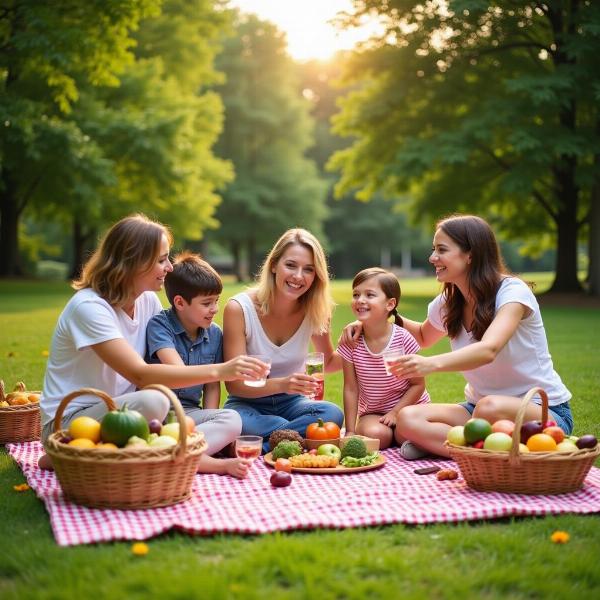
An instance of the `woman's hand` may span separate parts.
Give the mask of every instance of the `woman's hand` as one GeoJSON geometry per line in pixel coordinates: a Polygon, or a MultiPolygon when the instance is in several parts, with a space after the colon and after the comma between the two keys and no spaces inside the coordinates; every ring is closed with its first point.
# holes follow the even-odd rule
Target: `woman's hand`
{"type": "Polygon", "coordinates": [[[284,392],[290,394],[300,394],[308,397],[316,393],[318,386],[317,379],[304,373],[293,373],[293,374],[283,379],[283,384],[284,392]]]}
{"type": "Polygon", "coordinates": [[[223,381],[229,381],[251,379],[262,379],[269,375],[270,366],[254,357],[241,354],[222,364],[220,371],[220,379],[223,381]]]}
{"type": "Polygon", "coordinates": [[[381,417],[379,420],[381,423],[389,427],[393,427],[396,425],[397,413],[394,411],[390,411],[381,417]]]}
{"type": "Polygon", "coordinates": [[[418,377],[423,377],[435,371],[436,370],[434,361],[432,357],[427,357],[415,354],[409,354],[400,357],[392,363],[388,367],[392,374],[399,379],[408,379],[418,377]]]}
{"type": "Polygon", "coordinates": [[[252,461],[247,459],[235,458],[231,458],[229,459],[222,459],[225,463],[225,472],[231,476],[240,479],[244,479],[247,475],[252,461]]]}
{"type": "Polygon", "coordinates": [[[348,345],[352,347],[355,346],[362,332],[362,323],[357,320],[345,326],[342,332],[338,341],[338,345],[343,344],[348,345]]]}

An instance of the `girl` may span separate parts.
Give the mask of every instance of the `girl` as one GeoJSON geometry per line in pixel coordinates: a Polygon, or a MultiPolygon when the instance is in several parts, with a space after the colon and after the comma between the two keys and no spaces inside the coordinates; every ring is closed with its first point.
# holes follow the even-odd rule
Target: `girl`
{"type": "MultiPolygon", "coordinates": [[[[125,405],[142,413],[147,420],[164,420],[169,408],[168,398],[156,390],[135,390],[151,383],[160,383],[174,389],[220,380],[229,380],[251,376],[258,378],[268,370],[267,365],[247,356],[239,356],[225,363],[215,365],[179,366],[146,363],[143,358],[146,345],[146,326],[151,317],[161,311],[162,307],[156,294],[162,287],[166,274],[172,271],[169,255],[172,238],[167,228],[141,215],[134,215],[125,218],[113,225],[85,266],[80,279],[72,283],[76,291],[60,315],[53,335],[40,404],[44,439],[53,431],[55,413],[62,398],[72,391],[85,387],[98,388],[112,396],[117,406],[125,405]]],[[[67,406],[62,423],[65,428],[76,417],[85,415],[100,420],[107,410],[105,403],[96,396],[79,396],[67,406]]],[[[210,459],[201,461],[201,471],[226,472],[242,477],[248,466],[210,459]]],[[[42,457],[40,466],[47,469],[51,466],[47,457],[42,457]]],[[[220,446],[207,449],[210,454],[220,451],[220,446]]],[[[237,419],[237,415],[229,412],[228,419],[237,419]]]]}
{"type": "MultiPolygon", "coordinates": [[[[404,325],[422,347],[429,347],[446,335],[450,338],[452,352],[426,357],[413,354],[401,357],[393,367],[397,377],[416,377],[444,371],[461,371],[466,380],[465,393],[466,401],[459,404],[434,404],[409,407],[401,413],[397,425],[401,435],[427,451],[444,456],[449,456],[443,444],[450,426],[463,424],[472,417],[480,417],[492,422],[501,419],[514,420],[523,395],[532,387],[541,386],[548,393],[550,417],[568,434],[573,430],[573,420],[569,403],[571,395],[553,367],[539,306],[529,287],[506,269],[494,234],[488,223],[479,217],[458,215],[443,219],[437,224],[430,261],[435,269],[437,280],[443,284],[443,291],[429,304],[427,319],[423,322],[404,320],[404,325]]],[[[538,396],[527,406],[524,421],[541,419],[541,400],[538,396]]]]}
{"type": "Polygon", "coordinates": [[[223,324],[224,342],[224,356],[226,360],[245,353],[267,355],[272,359],[270,375],[264,387],[249,387],[239,380],[226,383],[230,396],[224,407],[236,410],[242,417],[243,433],[263,436],[263,450],[268,451],[268,438],[273,431],[279,429],[294,429],[304,436],[307,425],[320,418],[342,425],[343,415],[337,405],[324,401],[312,401],[306,398],[317,390],[317,379],[304,373],[304,361],[311,341],[316,351],[323,352],[325,359],[325,371],[332,372],[341,369],[341,358],[334,352],[330,337],[329,326],[333,304],[329,292],[329,279],[326,259],[321,245],[313,235],[304,229],[290,229],[283,234],[269,253],[259,273],[258,285],[231,298],[225,307],[223,324]]]}
{"type": "Polygon", "coordinates": [[[344,404],[346,435],[359,434],[379,439],[381,449],[403,441],[396,428],[397,419],[402,409],[413,404],[430,402],[422,377],[407,379],[387,375],[383,357],[384,353],[391,350],[410,353],[418,352],[419,347],[412,335],[403,328],[403,322],[397,311],[401,291],[397,278],[391,273],[380,268],[369,268],[358,273],[353,280],[352,309],[362,327],[362,334],[356,345],[339,344],[338,351],[343,358],[344,382],[344,404]],[[388,321],[393,314],[394,324],[388,321]]]}

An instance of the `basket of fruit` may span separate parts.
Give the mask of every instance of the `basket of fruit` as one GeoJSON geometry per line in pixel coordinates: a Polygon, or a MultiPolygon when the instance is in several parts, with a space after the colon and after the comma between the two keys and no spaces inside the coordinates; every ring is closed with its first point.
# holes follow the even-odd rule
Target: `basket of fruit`
{"type": "Polygon", "coordinates": [[[514,422],[502,420],[492,424],[483,419],[471,419],[465,425],[451,428],[446,444],[451,457],[456,461],[467,484],[476,490],[532,494],[559,494],[571,492],[580,488],[595,459],[600,455],[600,446],[593,435],[585,435],[580,437],[568,436],[554,423],[548,421],[548,397],[542,388],[533,388],[523,398],[514,422]],[[537,393],[542,398],[542,420],[523,422],[527,405],[537,393]]]}
{"type": "Polygon", "coordinates": [[[24,442],[28,441],[39,440],[41,433],[41,424],[39,403],[40,392],[27,391],[24,382],[18,382],[15,386],[13,391],[6,395],[4,382],[0,379],[0,444],[24,442]]]}
{"type": "Polygon", "coordinates": [[[186,417],[179,401],[171,390],[161,385],[149,385],[145,389],[157,389],[166,395],[173,406],[178,421],[162,425],[157,421],[149,424],[139,412],[122,407],[118,410],[110,396],[100,390],[86,388],[70,393],[60,403],[54,421],[54,431],[45,442],[45,447],[66,498],[76,503],[91,507],[131,509],[150,508],[172,505],[190,497],[193,480],[202,453],[207,447],[203,433],[195,431],[190,418],[186,417]],[[63,412],[70,401],[81,395],[96,395],[106,403],[109,411],[99,423],[86,415],[72,420],[68,429],[60,429],[63,412]]]}

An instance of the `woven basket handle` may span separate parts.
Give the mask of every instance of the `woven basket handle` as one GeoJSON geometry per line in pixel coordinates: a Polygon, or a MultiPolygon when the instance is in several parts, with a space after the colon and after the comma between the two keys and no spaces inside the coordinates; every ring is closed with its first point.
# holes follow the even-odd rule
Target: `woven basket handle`
{"type": "MultiPolygon", "coordinates": [[[[187,429],[185,421],[185,413],[179,400],[169,388],[160,384],[150,384],[142,389],[154,389],[163,393],[169,400],[173,406],[179,423],[179,440],[174,452],[174,456],[178,459],[184,457],[187,446],[187,429]]],[[[65,396],[59,405],[54,420],[54,433],[60,430],[63,414],[66,407],[74,398],[84,395],[95,395],[102,399],[105,403],[109,412],[118,409],[112,398],[103,391],[93,388],[82,388],[65,396]]]]}
{"type": "Polygon", "coordinates": [[[4,381],[0,379],[0,401],[4,401],[6,397],[5,392],[5,386],[4,381]]]}
{"type": "Polygon", "coordinates": [[[64,411],[67,405],[74,399],[83,395],[93,395],[97,396],[103,400],[107,406],[108,411],[116,410],[116,406],[110,396],[103,391],[93,388],[82,388],[72,392],[63,398],[59,405],[54,418],[54,432],[56,433],[60,430],[64,411]]]}
{"type": "Polygon", "coordinates": [[[509,461],[513,464],[518,462],[520,435],[521,428],[526,410],[532,399],[537,394],[539,394],[542,400],[542,423],[545,423],[548,419],[548,397],[545,391],[539,387],[535,387],[528,391],[523,398],[520,405],[515,418],[515,425],[513,433],[513,438],[509,456],[509,461]]]}

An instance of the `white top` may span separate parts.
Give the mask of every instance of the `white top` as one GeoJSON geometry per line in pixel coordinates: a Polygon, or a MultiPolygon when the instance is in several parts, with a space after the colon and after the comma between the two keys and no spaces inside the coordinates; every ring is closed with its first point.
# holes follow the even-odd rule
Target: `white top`
{"type": "Polygon", "coordinates": [[[273,343],[267,336],[261,324],[252,299],[246,292],[241,292],[231,298],[239,303],[243,311],[245,326],[246,350],[247,354],[261,354],[271,357],[270,377],[276,378],[289,376],[293,373],[304,372],[304,360],[307,354],[312,332],[308,318],[306,317],[291,338],[280,346],[273,343]]]}
{"type": "MultiPolygon", "coordinates": [[[[421,349],[413,336],[405,329],[393,323],[392,333],[385,348],[379,353],[375,353],[369,348],[363,335],[361,335],[356,345],[339,344],[338,351],[343,359],[353,364],[358,384],[358,412],[359,416],[372,413],[385,414],[395,407],[410,387],[409,380],[387,375],[383,359],[383,353],[387,350],[393,350],[402,349],[402,353],[411,354],[417,353],[421,349]]],[[[426,389],[416,403],[430,402],[426,389]]]]}
{"type": "MultiPolygon", "coordinates": [[[[485,395],[506,395],[516,397],[522,397],[533,387],[539,386],[545,390],[549,399],[549,405],[556,405],[566,402],[571,398],[571,394],[553,368],[544,327],[538,303],[529,286],[519,278],[507,277],[502,281],[496,296],[495,309],[496,313],[504,304],[516,302],[530,309],[530,315],[522,319],[518,327],[505,346],[491,363],[462,373],[466,380],[465,395],[469,402],[475,403],[485,395]]],[[[428,306],[428,318],[433,327],[447,333],[443,324],[444,301],[440,293],[428,306]]],[[[459,336],[449,340],[453,351],[477,342],[462,326],[459,336]]],[[[539,404],[541,400],[538,396],[533,400],[539,404]]]]}
{"type": "MultiPolygon", "coordinates": [[[[52,420],[63,397],[72,391],[85,387],[97,388],[114,397],[135,391],[135,385],[124,378],[106,364],[89,346],[110,340],[123,338],[143,357],[145,353],[146,337],[146,326],[149,320],[163,308],[155,292],[145,292],[136,299],[133,320],[122,309],[115,309],[89,287],[75,293],[63,310],[58,320],[52,339],[49,359],[47,365],[40,404],[43,425],[52,420]]],[[[81,396],[71,401],[65,411],[66,416],[82,406],[88,406],[93,396],[81,396]]]]}

